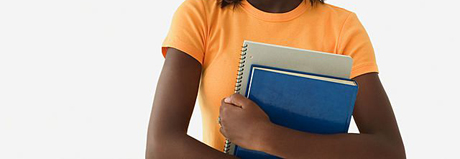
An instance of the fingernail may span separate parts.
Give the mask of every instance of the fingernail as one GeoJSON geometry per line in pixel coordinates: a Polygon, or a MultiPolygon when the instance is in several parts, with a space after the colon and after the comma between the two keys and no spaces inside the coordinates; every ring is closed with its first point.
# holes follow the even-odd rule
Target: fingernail
{"type": "Polygon", "coordinates": [[[228,97],[227,96],[224,100],[224,102],[230,103],[230,98],[228,97]]]}

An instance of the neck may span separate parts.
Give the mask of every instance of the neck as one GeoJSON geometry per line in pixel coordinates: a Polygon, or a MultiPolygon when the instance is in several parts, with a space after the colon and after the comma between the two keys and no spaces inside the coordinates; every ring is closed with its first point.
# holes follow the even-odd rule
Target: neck
{"type": "Polygon", "coordinates": [[[282,13],[290,11],[296,8],[304,0],[246,0],[255,7],[263,11],[271,13],[282,13]]]}

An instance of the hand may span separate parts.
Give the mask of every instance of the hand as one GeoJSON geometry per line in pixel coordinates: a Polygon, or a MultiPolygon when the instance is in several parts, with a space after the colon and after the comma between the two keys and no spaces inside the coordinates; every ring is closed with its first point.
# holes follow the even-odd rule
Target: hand
{"type": "Polygon", "coordinates": [[[269,119],[268,115],[253,101],[239,94],[236,93],[226,98],[222,99],[220,109],[221,126],[220,131],[224,136],[232,142],[244,148],[256,150],[261,150],[262,143],[266,137],[266,132],[270,131],[270,129],[273,124],[269,119]]]}

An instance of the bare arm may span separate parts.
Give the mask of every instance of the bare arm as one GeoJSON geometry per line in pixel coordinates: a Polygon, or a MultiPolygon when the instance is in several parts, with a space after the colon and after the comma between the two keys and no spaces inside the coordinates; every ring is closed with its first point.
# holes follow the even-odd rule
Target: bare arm
{"type": "Polygon", "coordinates": [[[236,144],[245,146],[248,148],[266,152],[278,156],[285,158],[350,158],[354,159],[361,158],[383,158],[400,159],[405,158],[405,153],[404,146],[399,131],[395,117],[388,98],[380,81],[377,73],[369,73],[355,78],[359,85],[359,89],[354,110],[354,117],[361,134],[346,133],[329,135],[315,134],[298,131],[273,124],[263,115],[256,104],[243,96],[236,94],[230,96],[228,104],[222,102],[221,114],[223,126],[222,133],[236,144]],[[258,129],[251,129],[243,124],[247,121],[253,121],[251,127],[255,127],[258,129]],[[254,134],[252,138],[238,134],[254,134]],[[243,109],[233,106],[231,105],[241,105],[243,109]],[[241,133],[242,129],[247,132],[241,133]]]}
{"type": "Polygon", "coordinates": [[[187,130],[196,100],[202,68],[200,63],[187,54],[179,50],[173,48],[169,48],[166,57],[156,90],[148,130],[146,154],[146,158],[214,158],[233,158],[233,156],[228,155],[214,149],[187,135],[187,130]]]}

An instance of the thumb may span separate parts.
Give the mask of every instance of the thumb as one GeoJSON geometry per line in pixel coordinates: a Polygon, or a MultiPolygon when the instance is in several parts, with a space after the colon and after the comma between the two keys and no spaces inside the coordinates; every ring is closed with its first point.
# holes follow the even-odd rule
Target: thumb
{"type": "Polygon", "coordinates": [[[249,99],[240,94],[236,93],[230,96],[225,98],[224,102],[232,104],[239,107],[244,108],[242,109],[249,107],[252,103],[253,102],[249,99]]]}

